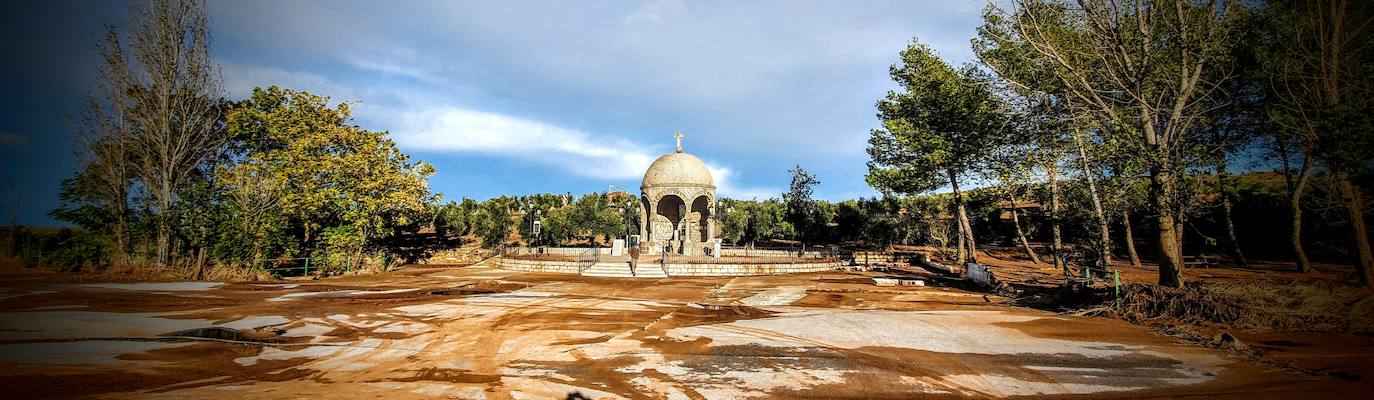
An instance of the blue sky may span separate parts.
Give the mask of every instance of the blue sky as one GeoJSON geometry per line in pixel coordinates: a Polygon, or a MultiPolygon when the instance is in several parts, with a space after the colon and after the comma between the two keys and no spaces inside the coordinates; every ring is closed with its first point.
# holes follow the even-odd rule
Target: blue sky
{"type": "MultiPolygon", "coordinates": [[[[329,96],[333,102],[355,102],[356,123],[368,129],[389,131],[405,152],[438,168],[430,186],[449,199],[531,193],[604,191],[610,184],[636,191],[644,168],[658,155],[672,151],[674,131],[683,131],[685,150],[705,160],[715,175],[721,196],[743,198],[777,196],[788,184],[787,170],[797,164],[820,177],[817,197],[832,200],[877,195],[864,182],[867,131],[877,126],[873,102],[894,87],[886,73],[908,41],[917,36],[955,65],[972,60],[969,42],[978,24],[982,0],[916,1],[664,1],[343,2],[337,1],[211,1],[214,48],[230,99],[242,99],[256,86],[276,85],[329,96]]],[[[57,205],[57,185],[73,171],[72,132],[64,115],[75,115],[91,84],[102,20],[121,21],[129,3],[90,1],[13,5],[0,19],[2,65],[0,118],[0,185],[12,185],[19,198],[15,207],[5,186],[0,211],[7,221],[15,208],[20,224],[53,224],[44,214],[57,205]]]]}

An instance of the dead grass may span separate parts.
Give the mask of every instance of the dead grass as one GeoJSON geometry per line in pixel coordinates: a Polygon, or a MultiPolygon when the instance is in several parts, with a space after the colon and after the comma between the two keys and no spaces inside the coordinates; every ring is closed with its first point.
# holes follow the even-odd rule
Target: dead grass
{"type": "MultiPolygon", "coordinates": [[[[195,280],[233,282],[240,282],[273,280],[272,276],[262,271],[255,271],[247,267],[235,265],[214,264],[205,266],[203,271],[197,268],[188,266],[179,266],[160,269],[150,265],[129,265],[118,267],[96,268],[83,268],[77,272],[64,273],[74,281],[89,281],[93,282],[116,281],[138,282],[147,281],[190,281],[195,280]]],[[[19,264],[15,263],[12,267],[21,268],[19,264]]]]}
{"type": "Polygon", "coordinates": [[[1333,332],[1360,334],[1374,333],[1374,291],[1337,283],[1321,281],[1289,282],[1279,281],[1252,281],[1203,284],[1194,284],[1178,289],[1146,284],[1130,284],[1124,287],[1121,300],[1106,308],[1105,312],[1135,323],[1191,324],[1254,330],[1333,332]]]}

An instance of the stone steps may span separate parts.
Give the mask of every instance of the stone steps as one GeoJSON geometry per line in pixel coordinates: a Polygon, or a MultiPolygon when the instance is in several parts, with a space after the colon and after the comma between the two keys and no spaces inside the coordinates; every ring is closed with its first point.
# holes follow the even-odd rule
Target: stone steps
{"type": "Polygon", "coordinates": [[[604,277],[629,278],[668,278],[667,274],[657,265],[640,264],[632,276],[628,262],[599,262],[581,272],[581,276],[604,277]]]}

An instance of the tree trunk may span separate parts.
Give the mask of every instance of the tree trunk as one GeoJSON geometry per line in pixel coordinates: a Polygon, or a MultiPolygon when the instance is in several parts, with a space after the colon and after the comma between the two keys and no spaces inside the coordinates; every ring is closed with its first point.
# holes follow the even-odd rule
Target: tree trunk
{"type": "Polygon", "coordinates": [[[1068,266],[1064,258],[1062,247],[1062,239],[1060,225],[1060,196],[1057,175],[1057,160],[1051,162],[1051,165],[1047,168],[1048,180],[1050,185],[1051,199],[1050,217],[1051,221],[1052,241],[1051,252],[1056,268],[1062,270],[1066,276],[1069,274],[1068,266]]]}
{"type": "Polygon", "coordinates": [[[1085,177],[1089,187],[1094,213],[1098,223],[1098,227],[1100,236],[1099,241],[1099,266],[1103,271],[1107,271],[1110,267],[1111,255],[1111,247],[1109,229],[1109,221],[1103,209],[1095,182],[1094,174],[1091,168],[1084,146],[1080,137],[1079,132],[1075,131],[1074,138],[1080,154],[1080,159],[1085,177]]]}
{"type": "Polygon", "coordinates": [[[128,263],[127,248],[127,236],[125,226],[125,220],[123,216],[123,210],[121,210],[112,227],[112,234],[115,248],[112,255],[111,266],[115,268],[121,268],[128,263]]]}
{"type": "Polygon", "coordinates": [[[1183,259],[1181,248],[1181,230],[1176,219],[1176,211],[1171,201],[1174,196],[1176,188],[1175,176],[1162,167],[1151,167],[1150,176],[1151,197],[1157,216],[1156,223],[1158,238],[1159,253],[1157,260],[1159,267],[1159,274],[1158,281],[1159,285],[1169,287],[1181,287],[1183,281],[1182,277],[1183,259]]]}
{"type": "Polygon", "coordinates": [[[1019,211],[1015,205],[1015,200],[1013,200],[1013,208],[1011,212],[1014,224],[1018,238],[1022,246],[1033,263],[1038,264],[1042,263],[1030,245],[1022,229],[1019,217],[1019,211]]]}
{"type": "Polygon", "coordinates": [[[1290,210],[1292,214],[1291,241],[1294,252],[1294,259],[1297,270],[1301,273],[1312,273],[1312,268],[1301,239],[1302,227],[1302,213],[1301,201],[1305,187],[1310,177],[1311,155],[1304,153],[1303,162],[1298,175],[1291,186],[1289,197],[1290,210]]]}
{"type": "Polygon", "coordinates": [[[1350,220],[1351,234],[1355,246],[1357,259],[1355,265],[1359,283],[1363,286],[1369,287],[1374,284],[1374,257],[1368,237],[1368,232],[1363,213],[1364,209],[1363,197],[1360,188],[1350,178],[1348,174],[1342,172],[1335,174],[1335,179],[1350,220]]]}
{"type": "Polygon", "coordinates": [[[1135,247],[1133,236],[1133,230],[1128,211],[1122,210],[1122,221],[1125,238],[1125,244],[1132,267],[1138,268],[1142,267],[1142,264],[1135,247]]]}
{"type": "Polygon", "coordinates": [[[965,237],[963,233],[963,226],[957,215],[957,211],[954,211],[955,216],[954,220],[956,239],[956,263],[961,269],[967,260],[965,237]]]}
{"type": "Polygon", "coordinates": [[[1227,237],[1232,249],[1232,253],[1236,263],[1243,267],[1248,267],[1248,262],[1240,246],[1234,225],[1232,213],[1232,204],[1230,196],[1228,181],[1229,176],[1226,172],[1226,160],[1224,154],[1218,161],[1216,166],[1217,172],[1216,176],[1221,204],[1221,211],[1225,228],[1227,232],[1227,237]]]}
{"type": "Polygon", "coordinates": [[[168,262],[170,246],[170,230],[168,224],[165,220],[168,217],[164,211],[159,211],[159,215],[154,218],[158,218],[156,235],[157,237],[156,260],[155,265],[160,270],[166,268],[168,262]]]}
{"type": "Polygon", "coordinates": [[[205,260],[205,248],[202,246],[197,249],[196,264],[197,272],[198,270],[196,280],[205,280],[204,258],[205,260]]]}
{"type": "MultiPolygon", "coordinates": [[[[964,203],[957,179],[957,175],[951,168],[948,173],[953,192],[958,223],[960,227],[961,237],[961,241],[966,247],[968,262],[977,263],[976,244],[969,220],[966,212],[964,203]]],[[[965,263],[961,262],[961,266],[965,263]]]]}
{"type": "Polygon", "coordinates": [[[965,206],[961,204],[959,210],[963,221],[965,234],[967,238],[968,253],[970,262],[976,263],[978,262],[977,255],[976,243],[971,225],[971,219],[968,217],[965,206]]]}

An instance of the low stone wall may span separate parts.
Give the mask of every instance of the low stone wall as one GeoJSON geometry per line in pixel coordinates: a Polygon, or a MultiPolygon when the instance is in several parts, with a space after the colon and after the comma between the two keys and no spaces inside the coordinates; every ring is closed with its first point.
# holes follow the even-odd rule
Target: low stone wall
{"type": "Polygon", "coordinates": [[[496,250],[477,248],[473,247],[458,248],[441,250],[434,252],[429,258],[418,261],[419,264],[434,265],[462,265],[471,264],[496,255],[496,250]]]}
{"type": "MultiPolygon", "coordinates": [[[[849,263],[841,261],[824,261],[820,262],[804,262],[764,264],[668,264],[664,271],[670,276],[740,276],[784,274],[829,271],[844,268],[849,263]]],[[[489,261],[493,267],[502,269],[527,272],[574,274],[581,273],[576,261],[530,260],[523,260],[504,257],[497,257],[489,261]]]]}
{"type": "Polygon", "coordinates": [[[559,273],[576,274],[580,272],[576,261],[529,260],[522,260],[505,257],[497,257],[492,260],[494,267],[502,269],[529,272],[559,273]]]}
{"type": "MultiPolygon", "coordinates": [[[[512,247],[506,248],[507,254],[540,254],[561,255],[576,256],[588,251],[591,248],[567,247],[522,247],[518,248],[512,247]]],[[[610,255],[611,251],[611,247],[602,247],[597,251],[603,255],[610,255]]]]}
{"type": "MultiPolygon", "coordinates": [[[[730,248],[723,247],[721,250],[721,256],[741,256],[764,257],[798,257],[798,251],[792,250],[768,249],[749,249],[736,247],[730,248]]],[[[822,258],[831,254],[827,252],[815,250],[807,250],[802,258],[822,258]]]]}
{"type": "Polygon", "coordinates": [[[736,276],[769,275],[829,271],[842,268],[848,263],[844,262],[835,261],[831,262],[803,262],[779,264],[668,264],[664,269],[669,276],[736,276]]]}
{"type": "Polygon", "coordinates": [[[905,262],[911,257],[907,256],[897,255],[890,252],[870,251],[855,251],[851,253],[842,254],[842,257],[851,260],[855,265],[872,264],[895,264],[901,262],[905,262]]]}

